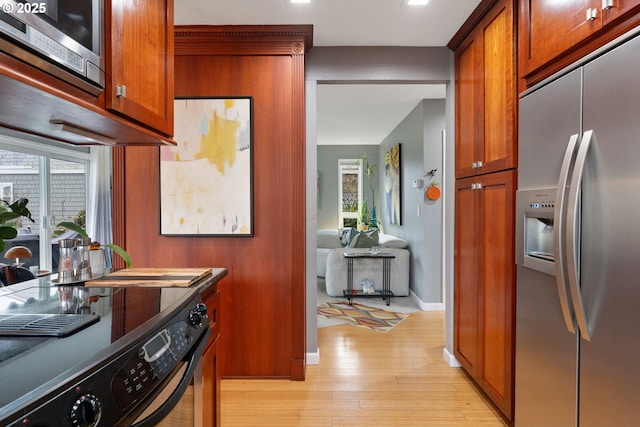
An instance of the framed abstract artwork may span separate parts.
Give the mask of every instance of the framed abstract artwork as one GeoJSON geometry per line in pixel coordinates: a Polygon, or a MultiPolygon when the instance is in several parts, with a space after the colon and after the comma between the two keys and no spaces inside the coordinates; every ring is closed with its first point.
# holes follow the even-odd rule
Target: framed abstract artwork
{"type": "Polygon", "coordinates": [[[401,155],[400,144],[396,144],[389,149],[385,154],[385,202],[387,217],[390,223],[394,225],[401,225],[401,155]]]}
{"type": "Polygon", "coordinates": [[[160,235],[220,236],[253,236],[253,99],[249,97],[235,97],[209,98],[177,98],[174,102],[174,136],[177,146],[160,146],[160,235]]]}

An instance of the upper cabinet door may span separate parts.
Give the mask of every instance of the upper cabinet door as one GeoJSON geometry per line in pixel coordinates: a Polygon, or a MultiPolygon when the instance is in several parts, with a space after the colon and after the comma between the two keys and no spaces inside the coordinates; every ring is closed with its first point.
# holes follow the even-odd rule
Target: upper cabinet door
{"type": "Polygon", "coordinates": [[[598,4],[602,0],[566,0],[564,1],[532,1],[522,2],[521,10],[523,14],[528,8],[528,15],[521,16],[522,30],[527,33],[520,33],[521,41],[520,47],[522,50],[521,63],[528,72],[534,71],[538,68],[586,38],[602,26],[602,16],[598,4]]]}
{"type": "Polygon", "coordinates": [[[518,34],[519,56],[519,76],[522,80],[520,88],[521,91],[567,66],[633,27],[639,24],[640,0],[584,0],[538,1],[520,1],[519,30],[518,34]]]}
{"type": "Polygon", "coordinates": [[[509,169],[516,167],[516,102],[516,81],[514,23],[513,4],[511,0],[499,2],[488,17],[486,24],[481,27],[482,35],[483,74],[481,99],[482,103],[480,110],[482,112],[481,143],[478,148],[479,152],[477,168],[482,174],[509,169]]]}
{"type": "Polygon", "coordinates": [[[619,18],[629,13],[635,8],[640,5],[640,0],[605,0],[602,2],[603,12],[602,17],[603,21],[603,25],[607,25],[612,23],[619,18]]]}
{"type": "Polygon", "coordinates": [[[456,62],[456,178],[484,174],[516,167],[516,137],[515,133],[516,109],[516,83],[513,0],[504,0],[497,3],[456,50],[455,56],[456,62]]]}
{"type": "Polygon", "coordinates": [[[173,100],[174,86],[173,57],[174,53],[173,10],[173,0],[106,0],[105,10],[112,12],[106,16],[107,34],[111,34],[106,41],[107,66],[110,71],[107,75],[106,94],[106,108],[134,120],[147,127],[169,136],[173,135],[173,100]]]}
{"type": "Polygon", "coordinates": [[[456,137],[455,150],[456,178],[474,176],[477,155],[476,146],[479,136],[479,117],[478,112],[481,72],[481,61],[480,42],[473,37],[469,37],[456,51],[455,57],[456,71],[456,137]]]}

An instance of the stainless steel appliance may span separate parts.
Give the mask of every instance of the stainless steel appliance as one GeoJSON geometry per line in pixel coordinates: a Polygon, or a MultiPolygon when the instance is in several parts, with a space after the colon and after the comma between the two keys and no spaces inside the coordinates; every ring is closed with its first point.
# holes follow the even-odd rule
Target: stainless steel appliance
{"type": "Polygon", "coordinates": [[[12,55],[73,84],[88,92],[96,95],[100,93],[105,86],[104,44],[103,39],[104,31],[103,0],[51,0],[39,2],[29,2],[22,0],[2,0],[0,10],[0,50],[12,55]]]}
{"type": "Polygon", "coordinates": [[[184,392],[193,380],[201,356],[211,332],[206,311],[198,290],[193,288],[153,288],[56,286],[45,277],[0,289],[0,426],[156,426],[183,397],[184,392]]]}
{"type": "Polygon", "coordinates": [[[638,274],[640,270],[640,226],[635,217],[640,210],[640,80],[640,39],[636,30],[525,93],[519,104],[519,178],[517,198],[517,246],[515,427],[628,427],[640,425],[640,406],[636,403],[640,385],[640,341],[637,326],[640,322],[638,274]]]}

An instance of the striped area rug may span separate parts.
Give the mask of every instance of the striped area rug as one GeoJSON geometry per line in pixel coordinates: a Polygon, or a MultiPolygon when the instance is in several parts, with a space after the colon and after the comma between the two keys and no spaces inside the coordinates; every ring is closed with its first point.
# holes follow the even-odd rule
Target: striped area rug
{"type": "Polygon", "coordinates": [[[356,303],[350,304],[347,302],[336,301],[324,303],[318,306],[318,314],[335,320],[339,320],[352,325],[366,328],[382,332],[387,332],[397,325],[410,315],[407,313],[397,313],[356,303]]]}

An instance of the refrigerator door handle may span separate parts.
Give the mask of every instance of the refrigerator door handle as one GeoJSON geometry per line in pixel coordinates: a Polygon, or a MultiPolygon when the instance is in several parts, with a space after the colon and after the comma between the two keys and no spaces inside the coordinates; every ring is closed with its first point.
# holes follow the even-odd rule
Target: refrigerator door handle
{"type": "Polygon", "coordinates": [[[578,133],[570,136],[562,163],[555,201],[554,218],[554,232],[553,236],[556,278],[557,290],[563,316],[567,329],[570,333],[575,334],[575,330],[573,318],[571,310],[569,306],[569,295],[566,282],[566,278],[564,264],[564,226],[563,215],[565,207],[565,199],[568,180],[578,140],[578,133]]]}
{"type": "Polygon", "coordinates": [[[588,323],[580,289],[579,260],[579,243],[578,239],[579,233],[579,200],[583,173],[589,148],[594,138],[593,130],[584,131],[578,150],[571,180],[567,210],[567,226],[566,230],[567,246],[567,265],[570,291],[578,325],[583,339],[591,341],[591,332],[588,323]]]}

